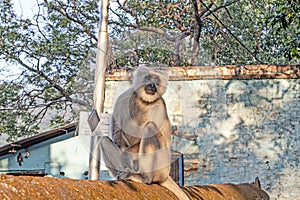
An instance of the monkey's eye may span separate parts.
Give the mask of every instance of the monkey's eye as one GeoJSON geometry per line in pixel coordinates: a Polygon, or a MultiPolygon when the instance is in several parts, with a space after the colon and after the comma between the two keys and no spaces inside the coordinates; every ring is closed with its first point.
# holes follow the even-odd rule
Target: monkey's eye
{"type": "Polygon", "coordinates": [[[144,81],[145,79],[145,83],[154,83],[155,85],[159,85],[160,84],[160,80],[158,76],[152,75],[147,75],[146,77],[145,75],[144,81]]]}
{"type": "Polygon", "coordinates": [[[155,83],[156,85],[160,85],[160,79],[157,79],[155,83]]]}
{"type": "Polygon", "coordinates": [[[151,75],[148,75],[144,77],[145,82],[147,82],[151,80],[151,75]]]}

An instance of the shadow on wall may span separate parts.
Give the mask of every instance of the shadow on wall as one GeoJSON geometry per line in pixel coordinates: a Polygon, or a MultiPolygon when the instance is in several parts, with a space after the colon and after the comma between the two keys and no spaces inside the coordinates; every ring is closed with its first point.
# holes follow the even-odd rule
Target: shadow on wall
{"type": "MultiPolygon", "coordinates": [[[[287,79],[271,79],[267,80],[214,80],[210,81],[204,80],[194,81],[193,85],[199,85],[193,88],[194,92],[197,96],[197,101],[192,103],[193,114],[198,113],[198,124],[196,127],[187,123],[183,126],[178,127],[175,135],[194,141],[199,146],[196,152],[190,152],[185,154],[185,184],[190,185],[195,185],[213,183],[226,183],[228,182],[237,183],[253,181],[256,176],[260,178],[263,188],[270,192],[274,192],[273,197],[280,197],[288,194],[288,191],[282,191],[282,188],[291,186],[295,188],[293,184],[297,182],[299,187],[299,172],[295,169],[299,169],[300,143],[300,134],[299,130],[300,112],[300,83],[299,79],[285,80],[287,79]],[[198,87],[204,84],[206,87],[198,87]]],[[[186,116],[184,112],[182,117],[193,118],[190,116],[186,116]]],[[[300,197],[293,193],[290,197],[300,197]]]]}

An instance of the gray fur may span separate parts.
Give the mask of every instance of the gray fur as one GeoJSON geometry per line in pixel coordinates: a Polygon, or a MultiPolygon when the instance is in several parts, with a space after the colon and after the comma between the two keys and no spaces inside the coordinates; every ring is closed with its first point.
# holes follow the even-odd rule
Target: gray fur
{"type": "Polygon", "coordinates": [[[173,181],[169,175],[170,171],[171,153],[170,149],[171,141],[171,133],[170,124],[164,100],[162,96],[166,90],[168,78],[167,73],[163,71],[157,71],[144,67],[139,67],[136,71],[132,85],[129,89],[119,96],[116,102],[112,116],[111,127],[111,138],[105,137],[101,138],[101,148],[103,153],[103,157],[106,165],[113,175],[120,179],[130,180],[149,184],[154,183],[159,183],[173,191],[180,199],[189,199],[181,190],[177,184],[173,181]]]}

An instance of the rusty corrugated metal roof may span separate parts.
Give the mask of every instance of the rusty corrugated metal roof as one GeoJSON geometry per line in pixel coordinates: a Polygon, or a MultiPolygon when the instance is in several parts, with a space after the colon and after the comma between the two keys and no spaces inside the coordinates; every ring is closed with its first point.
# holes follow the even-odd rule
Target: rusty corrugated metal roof
{"type": "Polygon", "coordinates": [[[76,122],[70,124],[53,129],[27,138],[25,138],[20,140],[4,146],[0,147],[0,157],[5,155],[8,154],[9,154],[9,150],[11,150],[13,146],[15,150],[18,151],[18,150],[27,148],[31,146],[45,141],[71,132],[76,130],[77,126],[78,123],[76,122]]]}

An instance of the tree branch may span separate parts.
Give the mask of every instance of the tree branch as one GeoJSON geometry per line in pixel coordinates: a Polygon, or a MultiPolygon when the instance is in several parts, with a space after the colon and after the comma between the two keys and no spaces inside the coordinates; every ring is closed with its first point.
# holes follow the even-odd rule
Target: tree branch
{"type": "Polygon", "coordinates": [[[88,106],[86,102],[81,100],[73,99],[68,92],[64,90],[61,86],[57,84],[45,74],[41,71],[33,68],[24,63],[20,58],[16,58],[16,56],[14,59],[19,62],[20,65],[24,67],[28,70],[34,73],[39,75],[40,76],[44,79],[57,90],[69,101],[75,103],[85,106],[88,106]]]}
{"type": "Polygon", "coordinates": [[[140,26],[140,22],[136,13],[133,11],[127,8],[126,8],[125,4],[127,3],[127,0],[124,1],[122,5],[119,0],[117,0],[117,2],[120,8],[122,9],[127,13],[133,16],[136,22],[137,26],[140,26]]]}
{"type": "MultiPolygon", "coordinates": [[[[58,6],[52,5],[51,8],[52,8],[61,14],[68,19],[82,26],[83,27],[83,31],[89,36],[96,41],[98,41],[98,39],[91,31],[86,29],[85,23],[81,21],[70,16],[63,8],[58,6]]],[[[46,4],[50,5],[49,4],[47,0],[44,0],[46,4]]]]}
{"type": "Polygon", "coordinates": [[[176,37],[170,36],[169,33],[168,35],[166,31],[160,28],[152,27],[140,26],[142,27],[134,27],[142,31],[146,31],[153,32],[163,35],[167,40],[174,42],[176,41],[176,37]]]}
{"type": "MultiPolygon", "coordinates": [[[[212,10],[209,9],[212,8],[208,6],[205,13],[202,14],[205,14],[206,17],[210,15],[210,14],[214,14],[213,13],[218,11],[219,10],[223,8],[225,8],[237,2],[238,2],[238,0],[234,0],[236,1],[229,2],[217,7],[212,10]],[[209,11],[208,13],[206,12],[209,11]]],[[[202,1],[201,2],[202,4],[202,1]]]]}
{"type": "MultiPolygon", "coordinates": [[[[237,38],[223,22],[215,15],[213,11],[210,10],[202,0],[200,0],[200,1],[204,7],[206,7],[209,12],[209,14],[212,14],[217,21],[222,25],[235,40],[256,60],[261,63],[264,63],[258,59],[243,43],[242,41],[237,38]]],[[[233,1],[235,2],[231,2],[234,3],[238,1],[233,1]]],[[[223,5],[222,7],[224,7],[223,5]]],[[[218,8],[219,10],[219,7],[218,8]]]]}

